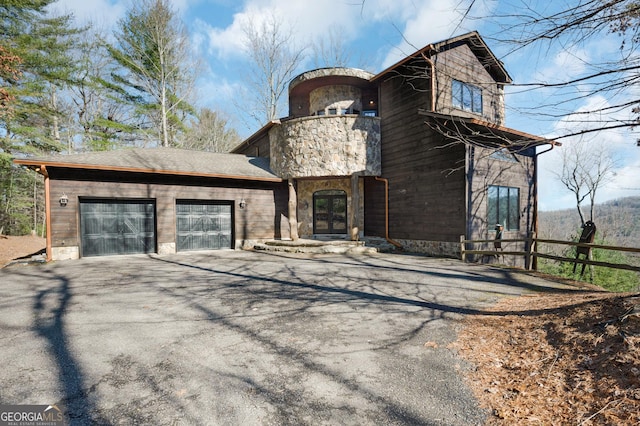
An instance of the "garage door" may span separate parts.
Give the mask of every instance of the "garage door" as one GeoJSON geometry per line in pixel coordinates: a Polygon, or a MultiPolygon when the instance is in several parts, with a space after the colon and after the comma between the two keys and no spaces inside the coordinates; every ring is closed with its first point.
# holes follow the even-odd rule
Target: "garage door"
{"type": "Polygon", "coordinates": [[[81,200],[80,207],[82,256],[95,256],[125,254],[152,253],[156,251],[155,214],[155,202],[148,200],[81,200]]]}
{"type": "Polygon", "coordinates": [[[176,207],[177,251],[203,250],[232,248],[232,205],[228,202],[204,201],[178,200],[176,207]]]}

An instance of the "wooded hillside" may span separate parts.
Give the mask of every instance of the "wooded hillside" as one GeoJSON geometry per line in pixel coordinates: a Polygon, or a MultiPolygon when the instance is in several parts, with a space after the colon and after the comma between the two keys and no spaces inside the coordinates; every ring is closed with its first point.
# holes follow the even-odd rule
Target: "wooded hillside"
{"type": "MultiPolygon", "coordinates": [[[[626,197],[596,205],[593,221],[597,227],[596,239],[604,240],[606,244],[629,247],[640,247],[640,197],[626,197]]],[[[572,240],[581,234],[580,220],[576,208],[554,211],[539,211],[539,237],[544,238],[563,240],[572,240]]]]}

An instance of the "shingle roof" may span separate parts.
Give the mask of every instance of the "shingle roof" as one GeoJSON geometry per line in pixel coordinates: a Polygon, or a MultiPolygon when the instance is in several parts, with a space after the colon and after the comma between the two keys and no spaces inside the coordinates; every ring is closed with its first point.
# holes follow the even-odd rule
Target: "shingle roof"
{"type": "Polygon", "coordinates": [[[13,160],[17,164],[29,166],[63,167],[67,168],[122,171],[148,173],[183,175],[255,180],[282,181],[269,169],[269,159],[260,157],[249,157],[244,155],[195,151],[171,148],[133,148],[109,151],[19,159],[13,160]]]}

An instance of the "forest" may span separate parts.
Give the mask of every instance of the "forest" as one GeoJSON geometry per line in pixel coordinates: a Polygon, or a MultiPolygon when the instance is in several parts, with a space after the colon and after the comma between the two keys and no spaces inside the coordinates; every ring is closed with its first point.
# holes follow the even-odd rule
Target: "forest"
{"type": "MultiPolygon", "coordinates": [[[[636,196],[617,199],[595,205],[592,221],[596,224],[595,243],[613,246],[640,248],[640,197],[636,196]]],[[[558,262],[542,259],[538,266],[540,270],[568,278],[588,280],[607,289],[617,291],[640,291],[640,273],[601,267],[594,267],[593,276],[591,273],[580,276],[580,267],[575,274],[572,269],[574,264],[570,262],[558,262]]],[[[569,241],[578,241],[581,231],[581,223],[577,208],[553,211],[539,211],[539,238],[569,241]]],[[[593,249],[593,259],[611,263],[626,264],[640,266],[640,256],[636,254],[599,249],[593,249]]],[[[571,258],[575,258],[575,247],[545,245],[543,250],[555,255],[571,258]]]]}
{"type": "Polygon", "coordinates": [[[111,34],[103,34],[97,28],[76,26],[73,14],[53,15],[47,9],[55,0],[17,0],[0,3],[1,22],[0,43],[0,235],[44,234],[43,179],[37,173],[13,165],[12,158],[107,150],[131,146],[144,147],[167,146],[198,150],[226,152],[240,141],[238,133],[230,127],[222,114],[206,108],[195,108],[194,86],[198,73],[197,59],[193,56],[187,31],[167,0],[145,0],[135,3],[111,34]]]}

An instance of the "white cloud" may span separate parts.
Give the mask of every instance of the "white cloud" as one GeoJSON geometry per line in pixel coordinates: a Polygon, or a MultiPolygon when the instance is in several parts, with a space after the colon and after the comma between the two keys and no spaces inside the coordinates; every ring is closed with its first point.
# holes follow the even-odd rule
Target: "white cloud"
{"type": "MultiPolygon", "coordinates": [[[[611,177],[598,191],[596,195],[597,203],[628,196],[640,195],[640,183],[637,177],[640,173],[640,148],[636,147],[634,132],[628,129],[603,130],[578,136],[561,139],[563,145],[541,156],[539,162],[539,194],[541,210],[554,210],[575,207],[575,196],[560,183],[556,175],[562,168],[562,152],[571,149],[572,144],[585,144],[606,149],[615,164],[614,173],[611,177]]],[[[550,137],[577,131],[597,128],[605,118],[610,120],[618,118],[614,116],[603,117],[598,113],[583,115],[575,114],[566,116],[555,124],[553,133],[550,137]]],[[[606,107],[610,105],[608,100],[601,96],[591,96],[576,112],[584,112],[606,107]]]]}
{"type": "Polygon", "coordinates": [[[77,23],[81,25],[92,23],[99,28],[103,28],[108,30],[113,28],[118,20],[122,18],[125,14],[127,9],[127,3],[123,1],[97,0],[59,0],[51,5],[51,10],[58,13],[73,13],[77,23]]]}

